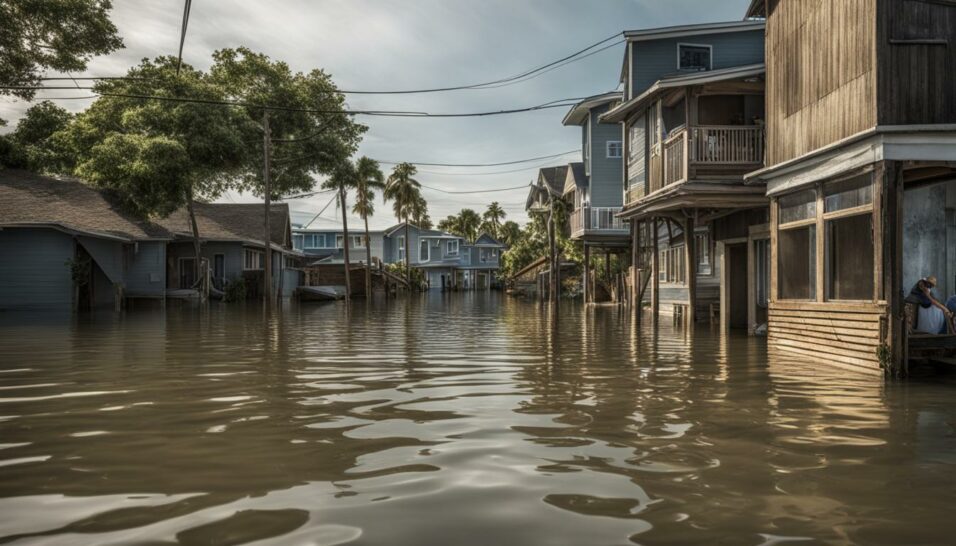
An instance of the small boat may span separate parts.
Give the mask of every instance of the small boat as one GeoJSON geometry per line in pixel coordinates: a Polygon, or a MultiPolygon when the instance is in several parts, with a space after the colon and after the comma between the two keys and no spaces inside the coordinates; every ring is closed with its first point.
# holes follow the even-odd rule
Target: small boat
{"type": "Polygon", "coordinates": [[[198,299],[200,295],[199,291],[194,289],[166,289],[166,297],[174,299],[198,299]]]}
{"type": "Polygon", "coordinates": [[[302,286],[297,289],[300,301],[331,301],[345,299],[345,286],[302,286]]]}

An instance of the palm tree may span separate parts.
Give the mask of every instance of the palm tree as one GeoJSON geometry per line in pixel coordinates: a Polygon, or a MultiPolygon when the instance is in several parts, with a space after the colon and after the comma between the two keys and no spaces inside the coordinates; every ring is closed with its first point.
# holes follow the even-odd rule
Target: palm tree
{"type": "Polygon", "coordinates": [[[491,228],[491,234],[493,238],[497,239],[501,222],[507,215],[498,202],[497,201],[491,203],[483,215],[483,217],[489,224],[491,228]]]}
{"type": "Polygon", "coordinates": [[[354,182],[356,194],[356,201],[352,211],[363,219],[365,231],[366,263],[366,298],[370,299],[372,295],[371,266],[372,262],[370,236],[368,224],[368,218],[374,214],[375,189],[385,189],[384,176],[377,162],[364,156],[357,160],[354,170],[356,176],[354,182]]]}
{"type": "Polygon", "coordinates": [[[449,215],[444,219],[439,221],[437,228],[441,231],[448,232],[457,235],[458,218],[454,215],[449,215]]]}
{"type": "Polygon", "coordinates": [[[420,197],[420,183],[412,177],[417,173],[417,168],[409,163],[399,163],[393,170],[386,183],[384,194],[385,199],[393,201],[393,210],[396,217],[400,222],[404,222],[404,232],[406,279],[411,284],[410,265],[409,219],[412,215],[417,201],[420,197]]]}
{"type": "Polygon", "coordinates": [[[419,229],[428,230],[432,228],[432,222],[428,214],[427,203],[420,191],[411,212],[412,221],[419,229]]]}
{"type": "Polygon", "coordinates": [[[501,226],[499,234],[501,238],[499,240],[506,245],[510,247],[515,245],[518,242],[522,235],[520,226],[515,221],[506,221],[501,226]]]}
{"type": "Polygon", "coordinates": [[[460,231],[459,235],[464,237],[473,243],[477,239],[478,233],[481,223],[481,218],[478,213],[471,209],[466,209],[461,210],[458,216],[458,227],[460,231]]]}
{"type": "Polygon", "coordinates": [[[322,184],[322,188],[332,190],[338,192],[338,203],[342,210],[343,232],[344,264],[346,301],[350,301],[351,291],[350,266],[349,237],[347,218],[347,193],[349,188],[354,188],[357,177],[355,164],[347,160],[336,168],[330,178],[322,184]]]}

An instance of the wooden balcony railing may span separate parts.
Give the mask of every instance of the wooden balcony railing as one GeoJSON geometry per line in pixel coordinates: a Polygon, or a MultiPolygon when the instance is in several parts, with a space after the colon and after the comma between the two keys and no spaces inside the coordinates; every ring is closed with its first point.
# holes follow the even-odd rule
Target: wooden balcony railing
{"type": "Polygon", "coordinates": [[[755,126],[699,126],[693,128],[691,161],[697,163],[728,165],[753,165],[763,163],[764,153],[764,134],[763,127],[755,126]]]}
{"type": "MultiPolygon", "coordinates": [[[[693,173],[710,166],[725,170],[739,167],[742,173],[763,164],[765,144],[764,128],[759,126],[695,126],[690,128],[678,128],[661,144],[650,147],[647,166],[648,181],[646,194],[649,194],[668,186],[686,181],[693,173]]],[[[632,203],[645,197],[644,192],[632,188],[627,194],[627,202],[632,203]]]]}
{"type": "Polygon", "coordinates": [[[582,207],[573,212],[570,218],[571,230],[572,235],[578,235],[589,232],[626,231],[628,229],[624,221],[616,216],[622,211],[621,207],[582,207]]]}

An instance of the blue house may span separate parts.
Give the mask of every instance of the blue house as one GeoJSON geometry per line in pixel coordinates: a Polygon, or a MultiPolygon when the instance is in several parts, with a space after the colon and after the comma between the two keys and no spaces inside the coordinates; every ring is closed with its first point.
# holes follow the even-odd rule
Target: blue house
{"type": "MultiPolygon", "coordinates": [[[[127,298],[164,299],[194,286],[195,252],[187,215],[183,209],[159,221],[143,221],[124,212],[104,194],[74,179],[58,179],[10,169],[0,171],[0,256],[0,309],[38,309],[57,310],[119,308],[127,298]]],[[[201,239],[201,255],[210,264],[214,287],[220,288],[243,277],[256,277],[263,268],[262,205],[196,204],[195,208],[201,239]]],[[[296,255],[292,249],[288,206],[273,205],[271,222],[275,291],[289,296],[298,285],[301,274],[295,266],[296,255]]]]}
{"type": "Polygon", "coordinates": [[[646,293],[654,312],[682,315],[690,319],[720,316],[722,324],[754,330],[766,316],[768,206],[762,187],[744,184],[744,175],[761,167],[764,161],[765,112],[764,21],[746,20],[624,32],[627,42],[621,78],[624,91],[622,102],[600,116],[602,122],[620,123],[624,137],[623,208],[620,217],[630,222],[634,268],[631,275],[634,298],[646,293]]]}
{"type": "Polygon", "coordinates": [[[488,235],[483,233],[472,245],[462,237],[438,230],[423,230],[412,224],[401,223],[384,232],[384,263],[405,263],[406,246],[405,241],[406,234],[409,239],[410,263],[411,267],[423,270],[429,289],[453,289],[466,290],[491,288],[495,282],[500,263],[500,256],[505,246],[488,235]]]}
{"type": "MultiPolygon", "coordinates": [[[[305,255],[307,262],[344,263],[344,234],[342,230],[330,229],[305,229],[301,227],[293,226],[292,233],[293,248],[305,255]]],[[[370,231],[367,242],[364,230],[349,230],[349,242],[350,260],[354,263],[363,263],[367,261],[368,252],[367,244],[371,245],[371,254],[373,266],[378,262],[384,262],[384,255],[385,239],[383,231],[370,231]]]]}

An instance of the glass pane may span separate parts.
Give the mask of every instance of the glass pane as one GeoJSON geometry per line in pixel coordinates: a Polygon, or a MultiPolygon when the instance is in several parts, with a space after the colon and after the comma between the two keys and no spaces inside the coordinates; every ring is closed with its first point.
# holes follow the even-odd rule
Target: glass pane
{"type": "Polygon", "coordinates": [[[778,231],[778,281],[779,295],[781,299],[812,300],[816,298],[816,225],[811,225],[802,228],[778,231]]]}
{"type": "Polygon", "coordinates": [[[826,226],[827,235],[826,240],[827,299],[838,300],[873,300],[874,290],[874,248],[872,214],[864,214],[827,221],[826,226]]]}
{"type": "Polygon", "coordinates": [[[703,71],[710,70],[710,48],[706,47],[681,45],[679,53],[680,59],[680,64],[679,68],[682,70],[698,70],[703,71]]]}
{"type": "Polygon", "coordinates": [[[779,198],[779,218],[778,222],[782,224],[814,218],[816,217],[816,194],[814,190],[807,190],[784,196],[779,198]]]}
{"type": "Polygon", "coordinates": [[[872,177],[870,173],[846,180],[827,184],[824,187],[825,212],[832,212],[856,207],[871,204],[873,195],[873,186],[872,177]]]}

